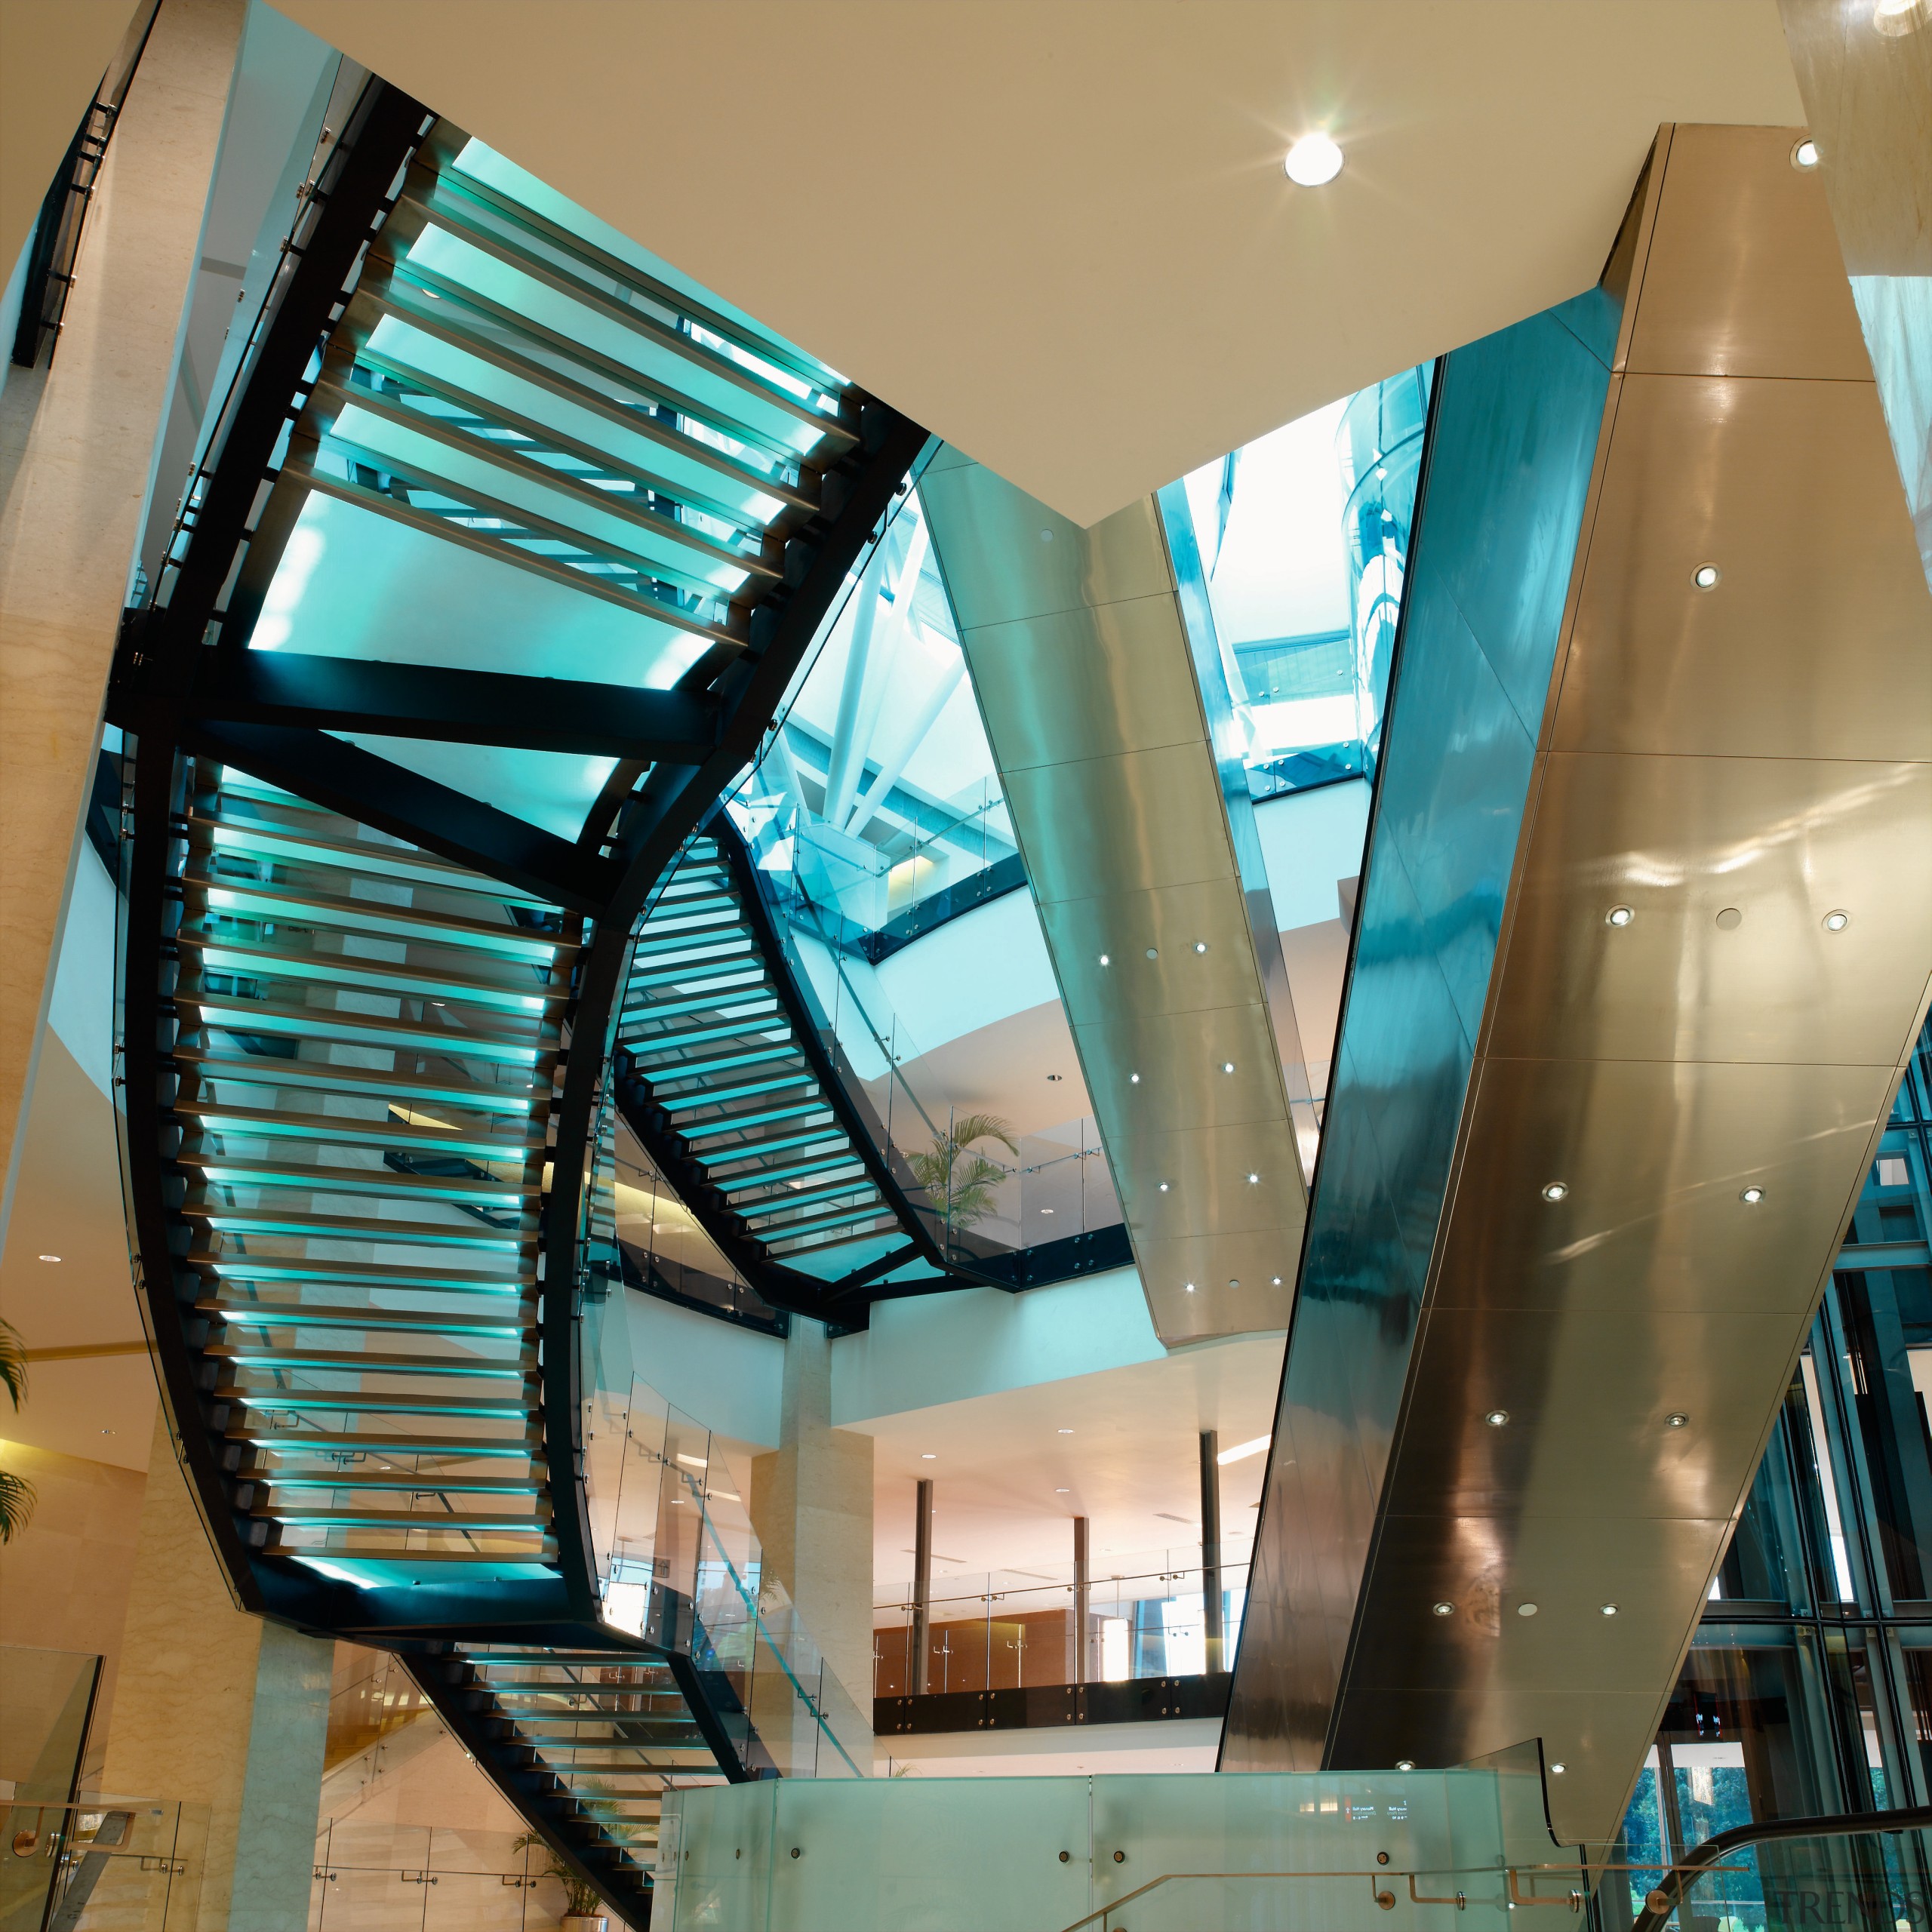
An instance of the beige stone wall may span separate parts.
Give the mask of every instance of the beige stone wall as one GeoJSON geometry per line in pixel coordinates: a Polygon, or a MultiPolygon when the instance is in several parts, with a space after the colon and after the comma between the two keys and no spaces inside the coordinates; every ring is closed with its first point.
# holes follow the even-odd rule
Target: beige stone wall
{"type": "Polygon", "coordinates": [[[57,352],[51,366],[14,371],[0,395],[0,918],[8,937],[0,958],[0,1228],[12,1189],[17,1134],[28,1092],[117,633],[148,492],[156,439],[174,381],[178,344],[244,14],[243,0],[167,0],[137,72],[97,188],[57,352]]]}
{"type": "Polygon", "coordinates": [[[38,1499],[29,1527],[11,1543],[0,1546],[0,1645],[93,1654],[104,1657],[103,1678],[94,1719],[89,1769],[98,1767],[111,1717],[146,1481],[142,1472],[32,1447],[8,1438],[5,1448],[5,1466],[35,1484],[38,1499]]]}

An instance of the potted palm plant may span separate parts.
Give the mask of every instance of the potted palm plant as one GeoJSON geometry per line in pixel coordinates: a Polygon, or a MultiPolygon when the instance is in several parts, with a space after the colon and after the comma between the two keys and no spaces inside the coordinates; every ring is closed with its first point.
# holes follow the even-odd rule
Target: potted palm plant
{"type": "Polygon", "coordinates": [[[931,1149],[906,1157],[915,1178],[937,1205],[947,1227],[955,1233],[966,1232],[992,1211],[996,1190],[1008,1175],[1007,1168],[974,1149],[975,1142],[995,1141],[1017,1158],[1019,1151],[1011,1124],[989,1113],[969,1113],[955,1117],[948,1129],[935,1134],[931,1149]]]}
{"type": "Polygon", "coordinates": [[[566,1911],[561,1921],[565,1932],[608,1932],[608,1921],[601,1898],[593,1887],[573,1870],[549,1844],[534,1832],[525,1832],[515,1841],[513,1848],[520,1853],[535,1849],[544,1854],[546,1872],[561,1882],[565,1894],[566,1911]]]}

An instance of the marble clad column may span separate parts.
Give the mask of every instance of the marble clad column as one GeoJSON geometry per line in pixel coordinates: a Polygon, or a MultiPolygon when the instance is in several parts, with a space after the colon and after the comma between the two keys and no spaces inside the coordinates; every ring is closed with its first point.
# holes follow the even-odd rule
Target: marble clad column
{"type": "Polygon", "coordinates": [[[197,1932],[303,1932],[307,1923],[334,1647],[235,1608],[168,1436],[165,1418],[157,1417],[102,1786],[110,1794],[179,1800],[208,1808],[209,1823],[197,1932]]]}
{"type": "MultiPolygon", "coordinates": [[[[786,1347],[782,1395],[780,1447],[752,1462],[750,1514],[761,1546],[764,1577],[783,1585],[804,1632],[817,1647],[862,1727],[861,1751],[839,1725],[840,1735],[861,1773],[869,1775],[873,1670],[873,1440],[866,1434],[833,1429],[830,1423],[831,1342],[826,1324],[795,1314],[786,1347]]],[[[760,1699],[753,1715],[769,1716],[770,1708],[760,1699]]]]}
{"type": "Polygon", "coordinates": [[[0,918],[8,937],[0,955],[0,1231],[14,1183],[17,1134],[25,1111],[116,636],[149,491],[154,452],[175,374],[179,343],[245,12],[244,0],[165,0],[131,86],[93,199],[57,352],[51,367],[12,370],[0,399],[0,918]]]}

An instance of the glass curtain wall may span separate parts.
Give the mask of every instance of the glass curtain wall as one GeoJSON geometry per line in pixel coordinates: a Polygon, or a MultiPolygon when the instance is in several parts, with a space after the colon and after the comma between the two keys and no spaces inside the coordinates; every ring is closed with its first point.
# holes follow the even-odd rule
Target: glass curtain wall
{"type": "MultiPolygon", "coordinates": [[[[1753,1820],[1932,1803],[1932,1436],[1926,1408],[1932,1363],[1932,1027],[1927,1026],[1906,1075],[1817,1318],[1624,1823],[1625,1860],[1640,1869],[1605,1878],[1598,1903],[1608,1932],[1630,1924],[1663,1864],[1722,1830],[1753,1820]]],[[[1773,1844],[1735,1854],[1721,1912],[1727,1932],[1804,1924],[1925,1924],[1932,1893],[1921,1835],[1773,1844]]],[[[1694,1901],[1681,1930],[1719,1922],[1694,1901]]]]}

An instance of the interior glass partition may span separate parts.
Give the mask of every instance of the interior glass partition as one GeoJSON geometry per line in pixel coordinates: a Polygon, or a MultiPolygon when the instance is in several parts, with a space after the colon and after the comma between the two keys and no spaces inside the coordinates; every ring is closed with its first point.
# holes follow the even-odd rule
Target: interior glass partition
{"type": "MultiPolygon", "coordinates": [[[[1623,1872],[1605,1875],[1597,1905],[1612,1932],[1631,1924],[1668,1863],[1718,1832],[1751,1822],[1925,1804],[1932,1800],[1932,1450],[1924,1396],[1932,1373],[1932,1029],[1914,1054],[1855,1209],[1832,1279],[1623,1826],[1623,1872]]],[[[1719,1918],[1740,1929],[1813,1924],[1924,1923],[1932,1887],[1922,1834],[1773,1842],[1741,1850],[1694,1889],[1672,1921],[1684,1932],[1719,1918]]]]}

